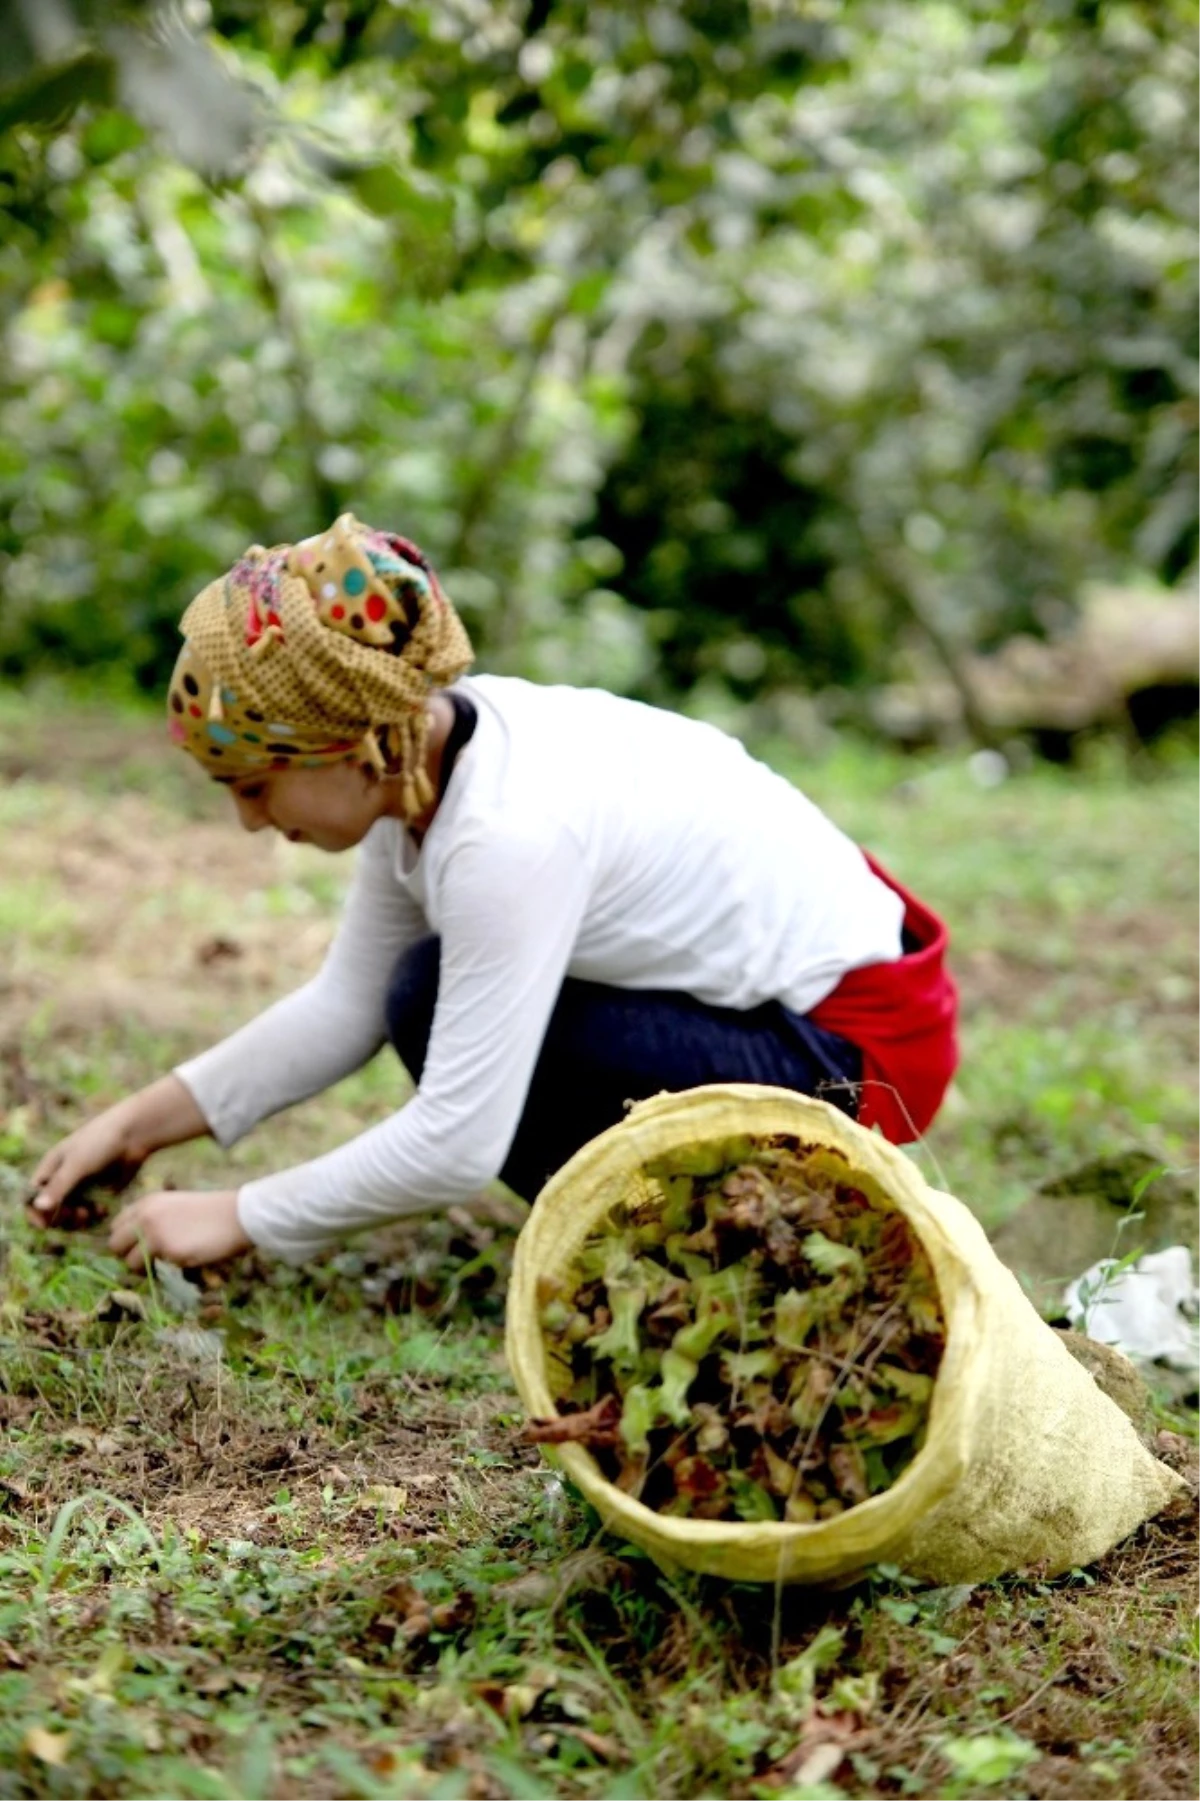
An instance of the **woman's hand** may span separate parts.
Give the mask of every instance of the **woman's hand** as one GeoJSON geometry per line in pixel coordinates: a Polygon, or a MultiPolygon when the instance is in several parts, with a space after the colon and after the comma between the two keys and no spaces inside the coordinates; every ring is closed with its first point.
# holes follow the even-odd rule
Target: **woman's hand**
{"type": "Polygon", "coordinates": [[[217,1263],[251,1247],[252,1242],[241,1227],[237,1210],[237,1191],[193,1191],[171,1190],[147,1194],[125,1206],[110,1225],[109,1248],[137,1272],[158,1257],[184,1267],[217,1263]]]}
{"type": "Polygon", "coordinates": [[[43,1157],[32,1178],[36,1192],[29,1206],[34,1223],[72,1226],[91,1223],[95,1213],[86,1190],[91,1186],[115,1194],[128,1186],[152,1151],[208,1134],[208,1126],[188,1088],[172,1073],[112,1106],[68,1136],[43,1157]]]}
{"type": "Polygon", "coordinates": [[[131,1184],[149,1152],[135,1141],[129,1104],[121,1102],[79,1128],[45,1154],[32,1177],[36,1192],[29,1206],[36,1224],[73,1226],[89,1222],[92,1211],[87,1190],[91,1185],[115,1194],[131,1184]]]}

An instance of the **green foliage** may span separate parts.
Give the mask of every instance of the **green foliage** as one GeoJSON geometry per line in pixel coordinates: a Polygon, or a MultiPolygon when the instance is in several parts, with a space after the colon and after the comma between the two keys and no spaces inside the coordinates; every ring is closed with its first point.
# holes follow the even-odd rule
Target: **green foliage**
{"type": "Polygon", "coordinates": [[[1039,1754],[1037,1747],[1013,1732],[1005,1731],[968,1738],[948,1738],[942,1744],[941,1753],[961,1781],[951,1791],[956,1795],[975,1796],[980,1790],[1005,1784],[1031,1762],[1037,1761],[1039,1754]]]}
{"type": "Polygon", "coordinates": [[[0,674],[66,664],[124,663],[145,688],[163,682],[182,605],[247,543],[303,534],[344,506],[410,532],[430,548],[492,667],[658,696],[879,679],[923,636],[954,650],[1060,624],[1084,575],[1140,569],[1174,582],[1195,559],[1194,5],[1133,0],[1116,7],[868,0],[794,8],[774,0],[663,0],[648,9],[571,0],[397,7],[380,0],[125,6],[5,0],[6,84],[0,88],[0,561],[0,674]]]}

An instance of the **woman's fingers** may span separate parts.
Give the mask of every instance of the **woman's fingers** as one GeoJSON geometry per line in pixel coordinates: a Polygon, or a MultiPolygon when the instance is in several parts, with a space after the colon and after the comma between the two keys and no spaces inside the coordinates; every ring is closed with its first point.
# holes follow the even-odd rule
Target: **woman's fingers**
{"type": "Polygon", "coordinates": [[[149,1221],[145,1218],[145,1210],[143,1201],[136,1201],[121,1209],[111,1223],[109,1235],[109,1247],[115,1254],[128,1260],[131,1254],[140,1255],[149,1221]]]}
{"type": "Polygon", "coordinates": [[[153,1258],[160,1257],[184,1267],[221,1262],[249,1248],[251,1241],[240,1225],[237,1209],[238,1191],[174,1191],[145,1195],[123,1209],[110,1224],[109,1247],[135,1270],[142,1270],[153,1258]]]}
{"type": "Polygon", "coordinates": [[[35,1193],[32,1203],[39,1214],[46,1215],[56,1210],[67,1190],[63,1187],[62,1176],[67,1153],[63,1145],[55,1146],[42,1160],[32,1178],[35,1193]]]}
{"type": "Polygon", "coordinates": [[[95,1193],[116,1193],[128,1187],[141,1168],[141,1160],[114,1148],[110,1139],[87,1130],[49,1152],[33,1176],[33,1190],[28,1203],[35,1222],[75,1225],[94,1223],[104,1210],[95,1193]],[[64,1204],[70,1217],[60,1217],[64,1204]]]}
{"type": "Polygon", "coordinates": [[[41,1182],[36,1174],[33,1180],[39,1189],[32,1202],[33,1211],[45,1221],[56,1213],[72,1189],[85,1172],[79,1166],[77,1160],[68,1153],[61,1150],[52,1169],[42,1174],[41,1182]]]}
{"type": "Polygon", "coordinates": [[[44,1154],[32,1176],[32,1182],[35,1187],[40,1187],[49,1181],[61,1162],[64,1154],[64,1147],[60,1142],[44,1154]]]}
{"type": "Polygon", "coordinates": [[[160,1193],[142,1197],[122,1208],[111,1222],[109,1230],[109,1249],[135,1272],[143,1272],[156,1255],[171,1255],[170,1245],[166,1244],[168,1219],[163,1206],[169,1207],[175,1193],[160,1193]]]}

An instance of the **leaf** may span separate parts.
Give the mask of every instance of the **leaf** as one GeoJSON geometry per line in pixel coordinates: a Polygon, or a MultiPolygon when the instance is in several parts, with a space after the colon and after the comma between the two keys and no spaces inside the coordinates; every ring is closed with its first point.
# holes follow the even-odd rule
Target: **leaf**
{"type": "Polygon", "coordinates": [[[644,1459],[649,1453],[649,1433],[661,1414],[661,1390],[641,1383],[631,1385],[624,1395],[619,1428],[621,1441],[627,1451],[634,1456],[644,1459]]]}
{"type": "Polygon", "coordinates": [[[891,1404],[875,1407],[867,1414],[848,1422],[846,1429],[858,1444],[880,1446],[890,1444],[914,1435],[922,1423],[924,1410],[911,1402],[900,1400],[891,1404]]]}
{"type": "Polygon", "coordinates": [[[819,1673],[835,1665],[841,1655],[845,1640],[843,1631],[830,1625],[821,1627],[805,1650],[780,1667],[776,1680],[778,1691],[802,1708],[810,1707],[815,1694],[816,1679],[819,1673]]]}
{"type": "Polygon", "coordinates": [[[189,1281],[179,1266],[160,1258],[153,1261],[154,1278],[158,1285],[161,1297],[175,1314],[190,1315],[196,1313],[200,1307],[201,1294],[199,1288],[189,1281]]]}
{"type": "Polygon", "coordinates": [[[911,1293],[934,1295],[925,1253],[840,1172],[822,1172],[820,1230],[810,1210],[794,1256],[773,1257],[769,1232],[784,1222],[778,1209],[812,1194],[809,1163],[780,1144],[769,1147],[770,1166],[741,1162],[719,1181],[655,1169],[673,1188],[614,1209],[576,1255],[573,1293],[540,1294],[549,1348],[569,1382],[571,1412],[527,1430],[534,1442],[582,1442],[619,1455],[600,1458],[602,1471],[618,1488],[674,1516],[818,1525],[888,1487],[916,1452],[934,1384],[929,1372],[940,1346],[913,1340],[903,1314],[911,1293]],[[860,1358],[877,1333],[895,1361],[875,1373],[860,1358]],[[648,1215],[656,1205],[690,1229],[660,1235],[648,1215]],[[591,1317],[596,1330],[581,1341],[567,1330],[569,1321],[591,1317]]]}
{"type": "Polygon", "coordinates": [[[103,106],[111,104],[114,85],[114,66],[111,58],[94,51],[87,51],[65,64],[39,70],[16,85],[8,87],[0,96],[0,133],[21,125],[61,127],[78,106],[87,102],[103,106]]]}
{"type": "Polygon", "coordinates": [[[721,1366],[723,1377],[732,1387],[763,1378],[770,1378],[777,1374],[780,1367],[779,1353],[769,1347],[745,1352],[727,1352],[722,1355],[721,1366]]]}
{"type": "Polygon", "coordinates": [[[786,1500],[797,1488],[798,1484],[796,1467],[778,1454],[765,1439],[762,1445],[762,1454],[767,1470],[767,1485],[772,1493],[786,1500]]]}
{"type": "Polygon", "coordinates": [[[860,1252],[848,1245],[835,1243],[822,1232],[814,1231],[806,1235],[802,1243],[803,1254],[820,1275],[833,1276],[843,1271],[851,1272],[860,1282],[865,1273],[863,1258],[860,1252]]]}
{"type": "MultiPolygon", "coordinates": [[[[1130,1196],[1130,1208],[1137,1208],[1149,1187],[1164,1175],[1171,1173],[1169,1165],[1159,1164],[1148,1169],[1137,1179],[1132,1188],[1130,1196]]],[[[1129,1223],[1128,1215],[1120,1224],[1124,1225],[1129,1223]]]]}
{"type": "Polygon", "coordinates": [[[401,1486],[382,1484],[374,1484],[369,1486],[355,1499],[354,1506],[357,1511],[379,1511],[395,1514],[401,1514],[406,1510],[408,1498],[408,1490],[401,1486]]]}
{"type": "Polygon", "coordinates": [[[618,1441],[622,1404],[615,1395],[607,1394],[589,1409],[564,1414],[551,1419],[531,1419],[524,1425],[522,1436],[530,1443],[553,1444],[577,1442],[591,1447],[614,1446],[618,1441]]]}
{"type": "Polygon", "coordinates": [[[902,1396],[925,1407],[930,1403],[935,1378],[922,1372],[914,1372],[883,1363],[877,1363],[873,1373],[874,1379],[885,1383],[902,1396]]]}
{"type": "Polygon", "coordinates": [[[869,1488],[861,1451],[853,1444],[841,1444],[833,1447],[829,1454],[829,1467],[840,1496],[849,1504],[855,1504],[868,1498],[869,1488]]]}
{"type": "Polygon", "coordinates": [[[1029,1741],[1010,1731],[994,1734],[983,1734],[973,1738],[948,1738],[941,1741],[939,1748],[942,1755],[957,1773],[972,1785],[997,1786],[1006,1783],[1023,1768],[1041,1756],[1039,1749],[1029,1741]]]}
{"type": "Polygon", "coordinates": [[[392,162],[380,161],[355,168],[344,179],[362,205],[377,217],[388,219],[405,219],[432,237],[451,233],[454,221],[454,203],[451,195],[433,187],[425,180],[419,182],[392,162]]]}
{"type": "Polygon", "coordinates": [[[662,1370],[661,1408],[675,1425],[685,1429],[692,1421],[687,1399],[688,1392],[698,1373],[698,1362],[673,1347],[662,1354],[662,1370]]]}
{"type": "Polygon", "coordinates": [[[820,1316],[820,1310],[811,1291],[792,1288],[780,1295],[775,1305],[774,1328],[775,1342],[784,1350],[800,1350],[804,1347],[820,1316]]]}
{"type": "Polygon", "coordinates": [[[844,1674],[837,1677],[831,1686],[827,1700],[821,1704],[824,1711],[849,1713],[865,1718],[872,1712],[878,1702],[881,1677],[877,1671],[868,1671],[856,1675],[844,1674]]]}
{"type": "Polygon", "coordinates": [[[115,1324],[125,1320],[140,1321],[146,1318],[147,1309],[145,1298],[137,1291],[126,1289],[114,1289],[103,1297],[95,1309],[94,1317],[98,1323],[115,1324]]]}
{"type": "Polygon", "coordinates": [[[606,1329],[587,1341],[593,1358],[604,1358],[628,1368],[636,1364],[640,1351],[639,1320],[647,1298],[645,1288],[609,1285],[609,1301],[612,1317],[606,1329]]]}
{"type": "Polygon", "coordinates": [[[612,278],[607,270],[592,270],[580,277],[571,287],[569,301],[570,311],[587,316],[595,312],[607,293],[612,278]]]}
{"type": "Polygon", "coordinates": [[[778,1521],[779,1512],[773,1497],[763,1486],[738,1471],[730,1471],[729,1483],[737,1516],[745,1521],[778,1521]]]}
{"type": "Polygon", "coordinates": [[[408,211],[411,200],[411,187],[393,163],[379,162],[354,169],[346,179],[360,203],[377,216],[386,218],[408,211]]]}
{"type": "Polygon", "coordinates": [[[110,1699],[113,1695],[115,1681],[125,1664],[125,1649],[121,1643],[112,1643],[105,1647],[95,1667],[87,1677],[73,1680],[71,1686],[80,1692],[99,1698],[110,1699]]]}
{"type": "Polygon", "coordinates": [[[42,1726],[33,1726],[27,1730],[22,1741],[23,1750],[43,1763],[53,1767],[62,1767],[66,1762],[71,1740],[70,1733],[55,1733],[42,1726]]]}
{"type": "Polygon", "coordinates": [[[672,1472],[678,1501],[684,1503],[682,1511],[693,1514],[697,1517],[706,1517],[715,1509],[725,1511],[728,1489],[725,1475],[706,1458],[697,1455],[681,1457],[675,1464],[672,1472]]]}
{"type": "Polygon", "coordinates": [[[645,1174],[660,1180],[677,1176],[711,1177],[748,1160],[754,1151],[754,1140],[744,1134],[727,1139],[701,1144],[692,1144],[675,1147],[645,1166],[645,1174]]]}

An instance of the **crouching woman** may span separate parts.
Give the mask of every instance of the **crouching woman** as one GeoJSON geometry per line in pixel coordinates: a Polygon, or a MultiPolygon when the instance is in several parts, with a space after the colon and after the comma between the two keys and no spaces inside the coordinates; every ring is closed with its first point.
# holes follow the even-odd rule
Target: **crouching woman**
{"type": "Polygon", "coordinates": [[[167,703],[170,736],[228,791],[241,824],[338,853],[360,847],[343,917],[319,974],[207,1051],[85,1124],[47,1154],[35,1175],[34,1218],[53,1223],[78,1185],[114,1163],[131,1176],[154,1150],[207,1134],[229,1147],[261,1120],[325,1089],[365,1063],[390,1039],[416,1086],[410,1098],[380,1122],[316,1159],[225,1191],[144,1193],[113,1218],[110,1244],[134,1268],[156,1255],[186,1265],[220,1261],[252,1245],[296,1264],[361,1228],[466,1200],[496,1177],[532,1200],[548,1175],[638,1098],[718,1080],[768,1083],[821,1097],[899,1142],[915,1139],[932,1120],[955,1067],[955,1003],[941,922],[858,848],[803,794],[712,727],[606,693],[469,674],[471,646],[428,561],[412,543],[342,516],[328,532],[295,545],[253,549],[190,604],[167,703]]]}

